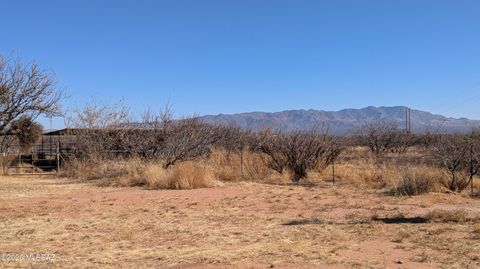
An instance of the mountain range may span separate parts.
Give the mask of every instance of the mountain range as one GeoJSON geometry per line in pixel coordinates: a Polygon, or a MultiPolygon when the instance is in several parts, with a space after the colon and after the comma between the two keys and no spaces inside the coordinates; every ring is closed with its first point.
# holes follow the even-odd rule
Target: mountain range
{"type": "MultiPolygon", "coordinates": [[[[375,107],[371,106],[360,109],[346,109],[338,111],[326,111],[310,109],[308,110],[291,110],[273,113],[265,112],[256,112],[233,114],[208,115],[200,117],[204,122],[225,125],[236,126],[256,131],[267,128],[275,129],[279,129],[283,131],[302,130],[308,130],[316,126],[328,125],[330,133],[338,135],[351,133],[362,126],[365,122],[374,121],[395,122],[403,129],[406,121],[406,106],[383,107],[375,107]]],[[[445,133],[462,132],[470,131],[473,127],[480,127],[480,121],[463,118],[453,118],[434,114],[419,110],[411,109],[411,130],[415,133],[422,133],[428,131],[432,131],[445,133]]]]}

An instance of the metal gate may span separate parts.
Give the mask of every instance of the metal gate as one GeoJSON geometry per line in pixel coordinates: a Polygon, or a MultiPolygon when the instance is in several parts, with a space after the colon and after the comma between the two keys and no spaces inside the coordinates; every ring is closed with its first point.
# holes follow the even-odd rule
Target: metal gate
{"type": "Polygon", "coordinates": [[[60,167],[61,158],[58,143],[43,143],[43,138],[41,143],[37,144],[31,148],[30,152],[27,152],[19,150],[12,151],[3,154],[3,160],[2,164],[3,174],[34,174],[57,173],[60,167]]]}

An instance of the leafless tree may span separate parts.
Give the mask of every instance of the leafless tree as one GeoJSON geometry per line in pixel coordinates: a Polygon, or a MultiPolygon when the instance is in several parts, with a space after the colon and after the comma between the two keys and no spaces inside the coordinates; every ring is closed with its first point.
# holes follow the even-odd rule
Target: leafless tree
{"type": "Polygon", "coordinates": [[[398,131],[394,141],[392,145],[391,146],[390,152],[398,154],[404,154],[411,148],[417,144],[419,143],[418,138],[415,134],[405,133],[401,131],[398,131]]]}
{"type": "Polygon", "coordinates": [[[215,143],[218,138],[215,134],[214,129],[209,125],[202,122],[198,118],[194,117],[176,121],[165,126],[165,130],[166,136],[162,146],[161,157],[164,163],[164,168],[168,168],[178,162],[192,160],[209,155],[211,148],[215,143]]]}
{"type": "Polygon", "coordinates": [[[173,120],[171,109],[167,108],[157,114],[148,110],[143,114],[142,119],[139,124],[129,131],[129,135],[134,136],[127,140],[133,142],[131,149],[139,156],[148,159],[158,159],[163,161],[165,169],[179,162],[191,160],[206,156],[210,153],[211,148],[220,138],[220,132],[216,131],[218,127],[204,123],[197,117],[193,117],[177,120],[173,120]]]}
{"type": "Polygon", "coordinates": [[[144,159],[161,159],[164,148],[167,135],[167,131],[170,127],[170,125],[174,123],[172,109],[168,106],[167,106],[158,112],[154,112],[150,109],[145,110],[141,116],[139,121],[131,125],[129,130],[126,134],[125,145],[132,153],[144,159]]]}
{"type": "Polygon", "coordinates": [[[239,127],[230,126],[212,125],[216,134],[215,136],[217,137],[215,144],[216,147],[225,149],[228,152],[240,152],[248,146],[251,133],[249,130],[246,130],[239,127]]]}
{"type": "Polygon", "coordinates": [[[251,149],[262,153],[268,156],[269,158],[267,165],[269,168],[281,174],[282,174],[287,162],[286,157],[283,153],[283,148],[282,141],[281,137],[285,135],[278,131],[273,131],[268,129],[260,132],[255,135],[251,143],[251,149]]]}
{"type": "Polygon", "coordinates": [[[375,157],[379,157],[388,152],[392,152],[398,144],[399,137],[401,133],[397,124],[392,122],[372,121],[364,124],[361,128],[357,133],[357,137],[360,139],[360,143],[368,147],[375,157]]]}
{"type": "Polygon", "coordinates": [[[280,173],[282,173],[284,168],[286,168],[292,172],[292,179],[295,183],[307,176],[309,171],[317,165],[322,159],[326,155],[327,149],[325,142],[325,134],[320,132],[318,128],[314,128],[308,132],[294,131],[289,133],[273,132],[263,132],[256,149],[270,157],[270,167],[280,173]]]}
{"type": "Polygon", "coordinates": [[[191,160],[205,156],[210,153],[210,149],[219,138],[220,133],[215,131],[217,127],[202,123],[197,117],[174,120],[170,109],[168,108],[158,113],[146,110],[137,121],[130,119],[128,108],[122,102],[111,105],[100,105],[96,102],[92,101],[84,107],[76,110],[69,119],[69,126],[73,127],[72,131],[75,133],[77,144],[77,155],[86,158],[94,156],[102,158],[113,158],[135,156],[150,160],[155,159],[163,161],[165,169],[179,162],[191,160]]]}
{"type": "Polygon", "coordinates": [[[66,117],[66,124],[70,132],[68,135],[75,138],[75,154],[77,158],[109,158],[111,155],[116,156],[125,151],[125,147],[128,147],[129,139],[127,139],[130,128],[130,115],[128,107],[124,104],[122,99],[119,103],[107,104],[100,104],[94,98],[84,106],[76,109],[66,117]]]}
{"type": "Polygon", "coordinates": [[[467,135],[466,140],[467,154],[466,163],[467,170],[469,177],[469,183],[471,187],[472,194],[474,190],[473,187],[473,181],[475,176],[479,173],[480,169],[480,129],[474,129],[471,133],[467,135]]]}
{"type": "Polygon", "coordinates": [[[336,161],[341,154],[345,149],[345,145],[342,140],[337,137],[329,137],[326,143],[327,148],[324,159],[324,164],[327,165],[331,165],[332,167],[332,180],[334,184],[335,182],[335,165],[336,161]]]}
{"type": "Polygon", "coordinates": [[[343,142],[340,138],[336,137],[327,137],[325,141],[325,146],[326,144],[327,150],[325,156],[325,164],[329,165],[336,161],[337,160],[341,153],[345,150],[345,146],[343,142]]]}
{"type": "Polygon", "coordinates": [[[130,112],[128,107],[124,104],[124,100],[122,99],[118,102],[111,104],[103,103],[98,103],[96,99],[92,98],[89,102],[82,107],[75,108],[66,118],[66,126],[70,128],[93,129],[108,129],[124,127],[130,122],[130,112]]]}
{"type": "Polygon", "coordinates": [[[64,95],[57,87],[53,72],[41,69],[36,63],[28,64],[23,64],[20,59],[13,60],[7,59],[0,55],[0,133],[5,133],[13,121],[23,116],[28,117],[34,121],[40,115],[54,116],[61,115],[60,103],[64,95]]]}
{"type": "Polygon", "coordinates": [[[434,155],[442,166],[447,170],[450,176],[450,181],[449,188],[453,191],[462,191],[468,184],[464,175],[465,168],[467,167],[467,160],[469,153],[465,136],[458,134],[453,135],[444,135],[437,139],[431,149],[434,155]]]}

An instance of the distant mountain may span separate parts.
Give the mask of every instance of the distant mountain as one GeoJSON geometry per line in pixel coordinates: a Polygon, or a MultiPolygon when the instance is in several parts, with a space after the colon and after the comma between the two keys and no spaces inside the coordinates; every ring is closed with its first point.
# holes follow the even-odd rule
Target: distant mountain
{"type": "MultiPolygon", "coordinates": [[[[371,121],[385,121],[398,123],[401,128],[405,125],[405,113],[406,107],[402,106],[388,107],[374,107],[372,106],[361,109],[346,109],[338,111],[304,110],[292,110],[273,113],[261,112],[257,112],[234,114],[209,115],[201,117],[204,122],[211,123],[243,127],[251,130],[260,130],[266,128],[281,129],[282,131],[301,130],[307,130],[319,125],[327,124],[331,134],[347,134],[357,129],[366,122],[371,121]]],[[[427,131],[437,131],[447,133],[468,131],[473,127],[480,126],[480,121],[463,118],[457,119],[433,114],[428,112],[411,109],[411,124],[412,132],[419,133],[427,131]]]]}

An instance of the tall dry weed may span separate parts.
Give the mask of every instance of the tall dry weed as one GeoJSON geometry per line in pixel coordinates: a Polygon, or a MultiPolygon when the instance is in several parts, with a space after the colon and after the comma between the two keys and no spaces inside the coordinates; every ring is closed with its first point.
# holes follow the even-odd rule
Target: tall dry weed
{"type": "Polygon", "coordinates": [[[430,192],[438,192],[445,188],[447,184],[446,178],[449,178],[442,171],[436,168],[425,166],[415,166],[413,167],[406,167],[398,169],[398,175],[394,177],[388,182],[389,188],[389,192],[394,195],[418,195],[430,192]]]}

